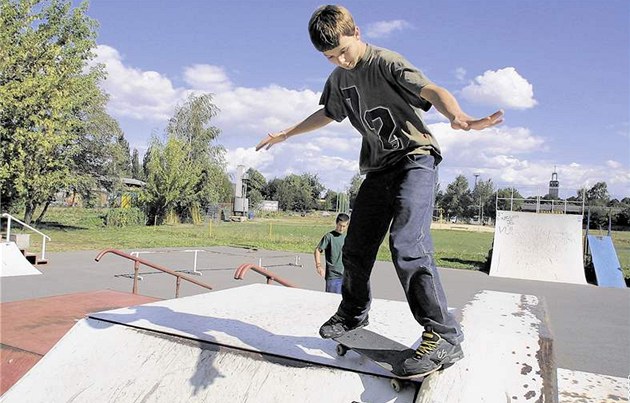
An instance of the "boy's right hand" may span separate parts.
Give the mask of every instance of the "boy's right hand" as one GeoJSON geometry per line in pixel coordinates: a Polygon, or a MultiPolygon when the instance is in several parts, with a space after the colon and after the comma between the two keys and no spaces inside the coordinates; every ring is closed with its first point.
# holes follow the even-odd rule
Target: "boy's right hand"
{"type": "Polygon", "coordinates": [[[257,151],[263,148],[267,149],[267,150],[275,144],[279,143],[287,139],[287,136],[285,132],[281,132],[277,133],[269,133],[260,141],[256,147],[256,151],[257,151]]]}

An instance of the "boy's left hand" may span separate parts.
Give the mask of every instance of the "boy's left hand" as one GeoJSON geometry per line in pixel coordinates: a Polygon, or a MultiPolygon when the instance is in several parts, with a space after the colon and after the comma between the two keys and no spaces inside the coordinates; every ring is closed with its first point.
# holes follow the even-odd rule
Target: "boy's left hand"
{"type": "Polygon", "coordinates": [[[503,118],[504,114],[503,110],[499,110],[491,115],[484,118],[478,119],[473,118],[463,112],[459,115],[454,117],[454,118],[451,122],[451,128],[458,130],[482,130],[486,128],[494,126],[503,122],[503,118]]]}
{"type": "Polygon", "coordinates": [[[264,148],[268,150],[273,145],[286,140],[288,136],[283,131],[278,133],[269,133],[260,141],[256,147],[256,151],[260,150],[260,149],[264,148]]]}

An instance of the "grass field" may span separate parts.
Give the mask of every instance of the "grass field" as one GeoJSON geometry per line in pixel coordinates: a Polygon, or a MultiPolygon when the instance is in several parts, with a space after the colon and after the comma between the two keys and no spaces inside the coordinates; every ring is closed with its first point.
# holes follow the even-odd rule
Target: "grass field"
{"type": "MultiPolygon", "coordinates": [[[[334,228],[334,215],[324,217],[319,214],[303,217],[298,215],[292,216],[286,215],[273,218],[259,218],[241,223],[233,222],[209,222],[199,225],[188,224],[153,226],[136,226],[121,228],[104,227],[102,217],[107,210],[91,209],[50,208],[44,223],[40,229],[53,239],[47,245],[47,251],[96,250],[107,248],[129,249],[171,247],[233,246],[308,253],[312,252],[324,233],[334,228]]],[[[493,233],[440,229],[432,230],[435,247],[435,255],[438,266],[465,269],[480,269],[485,266],[487,257],[492,244],[493,233]]],[[[630,232],[613,232],[613,240],[626,278],[630,278],[630,232]]],[[[378,260],[390,260],[390,253],[388,245],[385,241],[379,251],[378,260]]],[[[36,252],[41,244],[41,237],[33,233],[31,237],[31,249],[36,252]]]]}

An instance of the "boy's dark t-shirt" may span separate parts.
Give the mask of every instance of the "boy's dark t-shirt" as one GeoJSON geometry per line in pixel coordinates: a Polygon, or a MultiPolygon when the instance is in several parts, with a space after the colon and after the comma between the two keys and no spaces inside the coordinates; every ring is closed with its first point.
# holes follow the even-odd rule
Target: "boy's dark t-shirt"
{"type": "Polygon", "coordinates": [[[326,263],[326,280],[342,278],[344,270],[342,259],[342,250],[346,235],[333,230],[323,236],[317,247],[320,251],[324,251],[326,263]]]}
{"type": "Polygon", "coordinates": [[[351,123],[361,134],[363,138],[359,164],[362,175],[369,172],[382,170],[396,163],[409,154],[432,154],[438,164],[441,159],[441,152],[437,142],[422,119],[422,111],[430,110],[431,103],[420,96],[421,89],[431,82],[422,72],[397,53],[367,44],[366,52],[360,61],[351,71],[338,67],[332,72],[327,81],[319,103],[324,106],[326,116],[339,122],[348,117],[351,123]]]}

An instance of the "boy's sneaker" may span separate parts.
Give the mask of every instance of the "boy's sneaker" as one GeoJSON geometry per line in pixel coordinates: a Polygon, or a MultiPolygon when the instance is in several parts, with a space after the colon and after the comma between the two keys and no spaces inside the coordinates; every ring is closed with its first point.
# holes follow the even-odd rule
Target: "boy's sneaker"
{"type": "Polygon", "coordinates": [[[358,322],[350,321],[344,318],[337,314],[335,314],[327,321],[320,327],[319,333],[321,337],[326,339],[331,338],[335,338],[340,336],[349,331],[363,327],[367,326],[369,323],[367,315],[363,321],[358,322]]]}
{"type": "Polygon", "coordinates": [[[446,368],[450,366],[455,362],[463,358],[463,350],[459,344],[455,345],[450,343],[437,334],[429,330],[422,333],[422,341],[412,357],[408,358],[402,363],[400,371],[403,377],[417,377],[427,375],[442,368],[446,368]]]}

